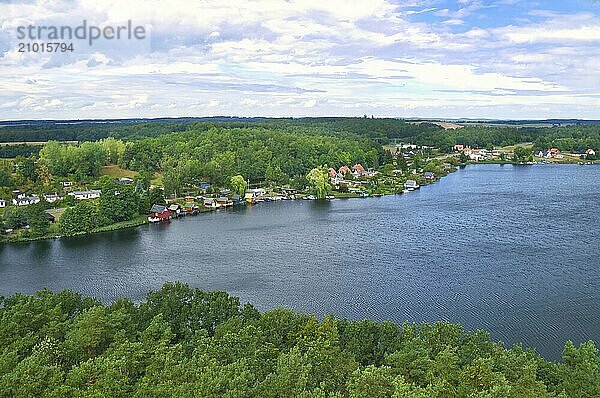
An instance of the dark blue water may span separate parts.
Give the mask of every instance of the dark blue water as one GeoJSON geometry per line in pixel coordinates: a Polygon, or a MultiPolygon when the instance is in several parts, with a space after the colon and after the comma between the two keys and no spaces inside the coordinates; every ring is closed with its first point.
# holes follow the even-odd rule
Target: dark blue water
{"type": "Polygon", "coordinates": [[[0,294],[30,293],[46,286],[52,290],[71,289],[109,301],[124,296],[140,301],[150,289],[158,289],[164,281],[181,280],[199,288],[224,290],[263,309],[284,306],[321,315],[331,313],[339,317],[419,321],[444,320],[461,323],[468,329],[482,328],[491,331],[493,338],[511,344],[521,341],[551,359],[557,359],[566,340],[600,342],[600,166],[554,165],[520,166],[477,165],[467,167],[433,185],[405,195],[317,203],[306,201],[267,203],[231,211],[221,211],[157,225],[85,237],[0,247],[0,294]]]}

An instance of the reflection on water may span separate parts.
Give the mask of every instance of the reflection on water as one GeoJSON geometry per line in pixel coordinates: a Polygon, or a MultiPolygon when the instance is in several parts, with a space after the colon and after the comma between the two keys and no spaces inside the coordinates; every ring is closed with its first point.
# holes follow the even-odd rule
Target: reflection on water
{"type": "Polygon", "coordinates": [[[493,338],[512,343],[522,340],[549,358],[557,358],[565,341],[600,340],[600,275],[597,270],[600,253],[599,209],[600,167],[542,165],[527,167],[483,165],[467,167],[431,186],[405,195],[325,202],[305,201],[265,203],[251,207],[210,213],[161,224],[88,236],[0,247],[0,295],[35,291],[44,287],[56,290],[68,288],[109,301],[125,295],[137,301],[166,281],[181,280],[199,288],[225,290],[264,309],[281,305],[318,314],[333,313],[340,317],[420,321],[448,320],[461,323],[470,329],[483,328],[492,332],[493,338]]]}

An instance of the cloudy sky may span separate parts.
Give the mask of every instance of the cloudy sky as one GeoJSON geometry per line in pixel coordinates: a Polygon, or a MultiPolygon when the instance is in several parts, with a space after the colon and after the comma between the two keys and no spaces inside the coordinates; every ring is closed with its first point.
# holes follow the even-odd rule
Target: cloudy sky
{"type": "Polygon", "coordinates": [[[33,0],[0,1],[0,119],[59,119],[228,115],[251,116],[318,116],[322,115],[463,118],[600,118],[600,1],[589,0],[537,1],[505,0],[191,0],[81,0],[77,1],[33,0]],[[101,40],[91,46],[77,41],[73,53],[19,53],[16,32],[17,26],[79,26],[85,18],[88,24],[117,27],[130,21],[147,29],[146,40],[101,40]]]}

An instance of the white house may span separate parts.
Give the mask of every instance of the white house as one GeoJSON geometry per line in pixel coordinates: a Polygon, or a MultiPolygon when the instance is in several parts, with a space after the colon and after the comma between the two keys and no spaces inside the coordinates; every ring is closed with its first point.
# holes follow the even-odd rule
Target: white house
{"type": "Polygon", "coordinates": [[[591,148],[586,150],[586,155],[591,156],[595,156],[596,154],[596,152],[592,149],[591,148]]]}
{"type": "Polygon", "coordinates": [[[52,203],[58,200],[60,200],[64,199],[64,196],[57,193],[53,193],[55,194],[46,194],[45,193],[44,198],[48,203],[52,203]]]}
{"type": "Polygon", "coordinates": [[[101,193],[101,190],[90,190],[86,191],[73,191],[68,194],[75,197],[75,199],[82,200],[92,199],[99,198],[101,193]]]}
{"type": "Polygon", "coordinates": [[[64,187],[69,187],[73,186],[73,182],[69,181],[64,181],[59,183],[64,187]]]}
{"type": "Polygon", "coordinates": [[[408,180],[404,183],[404,187],[410,190],[419,188],[419,186],[415,180],[408,180]]]}
{"type": "Polygon", "coordinates": [[[28,196],[24,196],[20,195],[17,198],[12,200],[13,205],[18,206],[25,206],[38,203],[40,202],[40,198],[36,195],[28,196]]]}
{"type": "Polygon", "coordinates": [[[0,208],[2,208],[6,207],[6,201],[4,199],[0,199],[0,208]]]}

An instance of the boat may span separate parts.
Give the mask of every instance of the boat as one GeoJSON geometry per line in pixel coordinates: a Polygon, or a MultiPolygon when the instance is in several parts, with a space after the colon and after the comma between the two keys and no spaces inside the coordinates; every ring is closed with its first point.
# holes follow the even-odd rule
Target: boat
{"type": "Polygon", "coordinates": [[[326,199],[329,200],[335,199],[335,196],[333,195],[328,195],[327,194],[326,199]]]}

